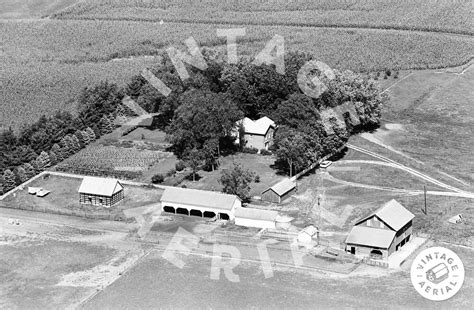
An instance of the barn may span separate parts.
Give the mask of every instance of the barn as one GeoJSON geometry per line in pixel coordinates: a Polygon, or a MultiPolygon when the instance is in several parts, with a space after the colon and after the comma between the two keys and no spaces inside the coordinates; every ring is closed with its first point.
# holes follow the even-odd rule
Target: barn
{"type": "Polygon", "coordinates": [[[411,239],[412,231],[412,223],[414,215],[395,200],[391,200],[374,212],[358,221],[352,229],[346,240],[346,252],[357,255],[369,257],[376,259],[387,259],[393,253],[397,251],[411,239]]]}
{"type": "Polygon", "coordinates": [[[279,215],[277,211],[259,209],[255,208],[241,207],[236,209],[235,216],[235,224],[239,226],[252,227],[270,229],[276,229],[276,221],[279,215]]]}
{"type": "Polygon", "coordinates": [[[296,192],[296,182],[295,182],[288,178],[286,178],[279,182],[262,192],[261,196],[263,201],[271,202],[276,203],[280,203],[292,195],[296,192]]]}
{"type": "Polygon", "coordinates": [[[107,208],[115,205],[124,199],[124,188],[121,183],[117,180],[108,178],[88,177],[84,177],[78,191],[79,193],[79,199],[81,204],[89,205],[102,206],[107,208]]]}
{"type": "Polygon", "coordinates": [[[209,218],[217,217],[218,219],[229,220],[234,220],[236,208],[241,207],[241,200],[236,196],[217,192],[183,188],[173,187],[169,187],[165,189],[161,199],[162,212],[168,213],[209,218]]]}

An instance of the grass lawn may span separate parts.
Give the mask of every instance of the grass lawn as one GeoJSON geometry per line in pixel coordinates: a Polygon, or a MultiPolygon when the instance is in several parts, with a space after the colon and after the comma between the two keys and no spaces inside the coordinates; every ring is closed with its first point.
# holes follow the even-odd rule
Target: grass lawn
{"type": "MultiPolygon", "coordinates": [[[[394,131],[379,137],[382,142],[387,144],[411,157],[424,163],[420,168],[442,171],[435,176],[452,185],[463,187],[463,185],[441,174],[447,173],[471,185],[464,188],[468,190],[474,190],[474,158],[472,154],[474,142],[474,95],[472,89],[472,83],[474,79],[474,66],[470,65],[463,74],[429,71],[418,71],[390,89],[391,100],[384,110],[383,117],[387,122],[401,124],[403,129],[394,131]]],[[[358,138],[357,143],[362,143],[382,153],[384,150],[358,138]]],[[[415,164],[412,160],[411,164],[415,164]]]]}
{"type": "Polygon", "coordinates": [[[46,212],[91,217],[95,218],[112,219],[112,220],[120,218],[124,219],[123,210],[142,206],[159,202],[163,190],[124,185],[125,189],[125,199],[116,206],[108,209],[100,207],[80,205],[78,190],[82,180],[77,178],[61,177],[52,175],[46,179],[39,178],[28,185],[32,187],[41,187],[52,192],[45,197],[41,198],[28,194],[27,187],[22,191],[17,192],[16,197],[10,195],[3,201],[7,207],[46,212]]]}
{"type": "Polygon", "coordinates": [[[274,156],[264,156],[256,154],[237,153],[237,154],[224,157],[220,159],[221,164],[218,169],[212,172],[200,171],[198,173],[201,178],[197,181],[185,180],[181,184],[190,188],[219,191],[222,191],[222,186],[219,182],[223,169],[233,169],[233,163],[241,164],[244,169],[247,169],[253,172],[261,178],[259,183],[252,182],[250,185],[251,189],[250,195],[255,196],[260,196],[263,190],[283,179],[285,176],[277,174],[275,170],[270,166],[274,164],[274,156]]]}

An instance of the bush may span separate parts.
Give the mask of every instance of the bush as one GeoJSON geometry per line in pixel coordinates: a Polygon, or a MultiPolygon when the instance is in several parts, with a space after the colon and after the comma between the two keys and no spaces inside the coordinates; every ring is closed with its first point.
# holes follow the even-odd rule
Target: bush
{"type": "Polygon", "coordinates": [[[249,147],[244,147],[242,150],[243,153],[253,154],[257,154],[258,153],[258,149],[249,147]]]}
{"type": "Polygon", "coordinates": [[[399,72],[397,71],[395,72],[393,77],[396,79],[399,77],[399,72]]]}
{"type": "Polygon", "coordinates": [[[256,175],[254,181],[255,183],[259,183],[260,181],[260,176],[258,175],[256,175]]]}
{"type": "Polygon", "coordinates": [[[169,177],[173,176],[176,172],[176,170],[174,169],[172,169],[168,171],[166,175],[168,177],[169,177]]]}
{"type": "Polygon", "coordinates": [[[271,152],[271,151],[265,149],[261,149],[260,152],[261,155],[266,156],[273,154],[271,152]]]}
{"type": "Polygon", "coordinates": [[[385,75],[389,77],[390,75],[391,77],[391,70],[390,69],[386,69],[385,71],[385,75]]]}
{"type": "Polygon", "coordinates": [[[183,171],[186,167],[186,163],[185,165],[184,161],[178,161],[175,165],[176,172],[177,171],[183,171]]]}
{"type": "Polygon", "coordinates": [[[152,183],[155,184],[159,184],[163,182],[164,180],[164,176],[161,174],[157,174],[152,177],[152,183]]]}

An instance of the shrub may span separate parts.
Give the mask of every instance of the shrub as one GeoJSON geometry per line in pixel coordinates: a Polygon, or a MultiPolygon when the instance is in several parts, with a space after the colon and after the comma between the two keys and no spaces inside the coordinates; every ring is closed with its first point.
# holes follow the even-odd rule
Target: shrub
{"type": "Polygon", "coordinates": [[[186,163],[185,165],[184,161],[178,161],[175,165],[176,172],[177,171],[183,171],[186,167],[186,163]]]}
{"type": "Polygon", "coordinates": [[[264,156],[267,156],[272,154],[271,151],[265,149],[261,149],[263,150],[260,150],[260,154],[264,156]]]}
{"type": "Polygon", "coordinates": [[[397,71],[395,72],[393,77],[396,79],[399,77],[399,72],[397,71]]]}
{"type": "Polygon", "coordinates": [[[174,169],[172,169],[168,171],[166,175],[168,177],[169,177],[173,176],[176,172],[176,170],[174,169]]]}
{"type": "Polygon", "coordinates": [[[254,181],[256,182],[254,183],[259,183],[260,181],[260,176],[258,175],[256,175],[254,181]]]}
{"type": "Polygon", "coordinates": [[[391,76],[391,70],[390,69],[386,69],[385,71],[385,75],[387,76],[391,76]]]}
{"type": "Polygon", "coordinates": [[[158,184],[163,182],[164,180],[164,176],[161,174],[157,174],[152,177],[152,183],[154,184],[158,184]]]}
{"type": "Polygon", "coordinates": [[[253,154],[257,154],[258,153],[258,149],[249,147],[244,147],[242,150],[243,153],[253,154]]]}

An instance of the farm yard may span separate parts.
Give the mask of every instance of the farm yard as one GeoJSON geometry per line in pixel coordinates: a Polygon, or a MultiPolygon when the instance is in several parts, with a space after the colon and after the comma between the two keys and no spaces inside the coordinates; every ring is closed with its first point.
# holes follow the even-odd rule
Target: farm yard
{"type": "Polygon", "coordinates": [[[135,208],[158,203],[162,194],[162,190],[154,188],[150,188],[139,186],[124,185],[125,189],[125,197],[116,207],[108,209],[79,204],[79,195],[78,190],[82,181],[82,178],[75,178],[53,175],[47,176],[49,177],[36,179],[27,186],[40,187],[52,192],[45,197],[41,198],[34,195],[30,195],[27,188],[9,196],[0,202],[0,207],[4,207],[57,214],[70,215],[89,218],[113,220],[126,220],[123,210],[135,208]]]}
{"type": "MultiPolygon", "coordinates": [[[[459,255],[466,269],[465,283],[457,295],[437,305],[443,308],[471,308],[474,265],[474,104],[474,30],[472,0],[372,0],[289,0],[232,1],[228,0],[131,0],[4,0],[0,5],[0,61],[3,65],[0,74],[0,129],[14,128],[0,135],[0,195],[43,171],[27,185],[0,199],[0,309],[59,308],[101,309],[168,308],[434,308],[434,303],[418,295],[410,282],[410,268],[417,252],[432,246],[448,247],[459,255]],[[217,37],[216,29],[245,28],[246,35],[237,38],[237,54],[254,58],[276,34],[285,39],[285,51],[308,52],[337,70],[325,96],[309,101],[287,77],[276,74],[272,67],[248,65],[245,61],[232,67],[212,64],[208,70],[194,73],[182,84],[171,61],[160,68],[162,53],[171,46],[187,52],[184,40],[192,36],[199,45],[226,54],[225,37],[217,37]],[[414,215],[411,246],[423,239],[420,247],[390,270],[368,265],[343,251],[348,234],[356,222],[394,198],[414,215]],[[237,222],[161,213],[160,200],[166,186],[228,192],[243,198],[243,206],[272,210],[293,218],[289,231],[240,226],[237,222]],[[83,175],[108,176],[123,180],[125,198],[113,207],[80,205],[78,191],[83,175]],[[347,101],[356,102],[361,126],[328,136],[322,132],[321,111],[347,101]],[[296,192],[279,204],[260,200],[263,190],[346,144],[344,150],[297,180],[296,192]],[[255,120],[263,115],[274,119],[264,135],[264,148],[236,147],[232,140],[236,122],[245,116],[255,120]],[[235,284],[221,272],[218,281],[212,278],[218,245],[234,247],[243,259],[233,270],[240,278],[235,284]],[[176,232],[183,229],[199,237],[196,248],[185,255],[174,253],[186,264],[180,269],[163,256],[176,232]],[[299,267],[288,241],[310,224],[318,228],[299,267]],[[138,115],[153,114],[154,124],[116,127],[136,116],[123,104],[123,96],[141,105],[138,115]],[[160,95],[145,78],[135,76],[148,67],[173,90],[173,96],[160,95]],[[254,246],[268,241],[273,274],[263,273],[260,249],[254,246]],[[30,186],[52,191],[42,198],[28,193],[30,186]],[[275,134],[272,146],[266,142],[268,132],[275,134]],[[42,114],[55,115],[32,125],[42,114]],[[248,204],[245,182],[251,187],[248,204]],[[236,163],[254,176],[234,168],[236,163]],[[62,116],[57,110],[72,112],[62,116]],[[145,222],[133,216],[142,214],[145,222]]],[[[303,54],[291,54],[286,73],[296,74],[295,65],[307,60],[303,54]]]]}

